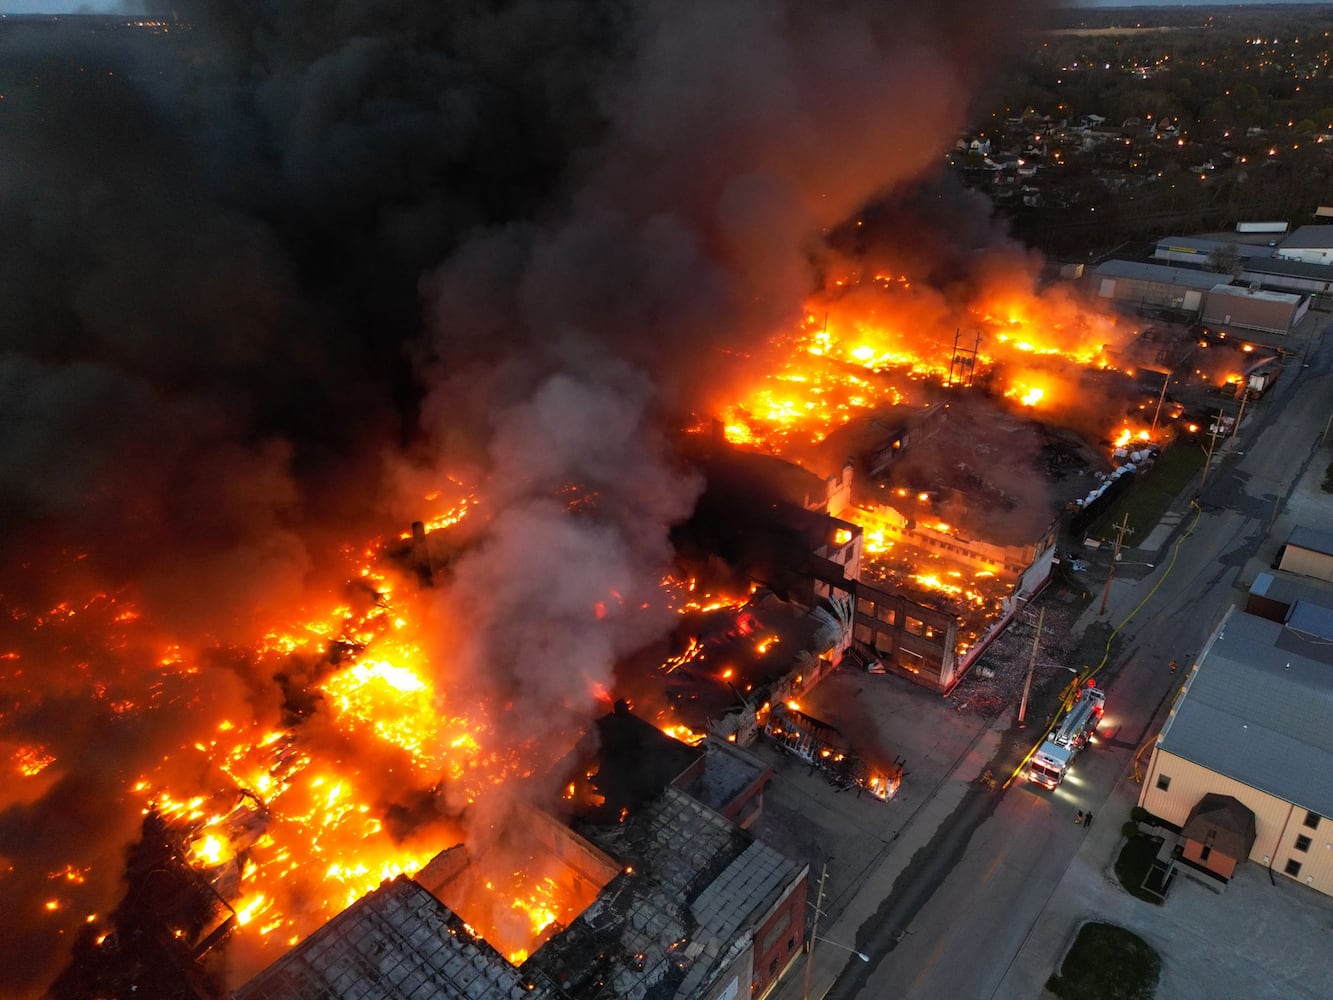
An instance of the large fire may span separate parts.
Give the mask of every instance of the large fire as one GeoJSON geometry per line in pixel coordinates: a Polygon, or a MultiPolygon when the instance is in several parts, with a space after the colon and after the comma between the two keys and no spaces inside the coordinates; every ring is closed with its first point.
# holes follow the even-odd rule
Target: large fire
{"type": "MultiPolygon", "coordinates": [[[[434,680],[443,665],[430,663],[423,650],[425,592],[406,575],[391,575],[384,545],[377,543],[347,553],[353,600],[336,601],[272,629],[263,643],[248,654],[278,674],[298,661],[314,666],[299,694],[309,700],[307,710],[288,710],[281,720],[228,715],[162,757],[159,766],[125,778],[124,794],[164,820],[179,842],[179,856],[211,889],[219,909],[213,926],[225,921],[260,961],[271,959],[386,879],[416,871],[456,838],[413,840],[387,822],[382,775],[391,773],[404,790],[445,784],[469,803],[489,786],[527,776],[521,756],[483,748],[503,745],[487,738],[487,720],[448,706],[434,680]]],[[[80,603],[64,603],[39,614],[11,608],[13,618],[35,630],[61,629],[94,616],[111,646],[136,648],[156,641],[133,606],[117,595],[98,594],[80,603]]],[[[201,700],[189,681],[200,672],[193,653],[177,642],[166,642],[155,659],[159,680],[140,701],[113,680],[90,680],[93,696],[107,702],[113,715],[152,713],[167,699],[201,700]]],[[[565,910],[560,896],[541,879],[529,884],[520,871],[507,884],[493,886],[536,935],[565,910]]],[[[61,761],[44,746],[22,745],[10,749],[13,781],[43,782],[62,770],[61,761]]],[[[68,908],[59,887],[83,882],[55,871],[44,911],[55,915],[68,908]]],[[[467,511],[465,505],[437,518],[437,527],[453,523],[467,511]]],[[[13,674],[22,674],[20,653],[5,655],[13,674]]],[[[526,949],[522,942],[508,949],[515,958],[526,949]]],[[[178,938],[191,934],[184,927],[171,929],[178,938]]],[[[103,917],[88,913],[87,922],[96,926],[103,917]]]]}
{"type": "MultiPolygon", "coordinates": [[[[227,715],[162,757],[159,766],[125,778],[124,795],[166,822],[178,844],[178,859],[196,872],[218,907],[210,927],[229,931],[248,968],[271,960],[388,878],[419,872],[439,851],[462,839],[460,830],[430,827],[431,836],[412,839],[387,820],[382,775],[391,773],[404,790],[448,786],[453,806],[466,805],[492,787],[528,777],[531,768],[517,751],[523,736],[492,740],[486,718],[448,704],[436,680],[449,665],[432,663],[425,651],[429,592],[410,571],[398,569],[385,542],[344,549],[349,599],[332,599],[273,628],[248,656],[276,676],[302,662],[312,673],[295,691],[305,704],[278,717],[227,715]]],[[[533,866],[490,859],[483,880],[470,890],[460,914],[516,964],[588,904],[587,892],[533,866]]],[[[94,617],[103,641],[116,648],[158,647],[154,666],[160,678],[147,698],[136,698],[112,681],[88,681],[115,715],[151,714],[166,698],[196,700],[197,656],[181,642],[159,640],[127,598],[99,593],[80,603],[66,602],[39,614],[12,608],[12,617],[36,631],[87,626],[94,617]]],[[[737,610],[749,597],[698,594],[693,580],[663,579],[661,603],[683,615],[737,610]]],[[[61,761],[43,745],[14,745],[8,750],[15,782],[43,782],[61,770],[61,761]]],[[[50,874],[51,894],[42,904],[44,914],[61,914],[74,904],[60,889],[79,886],[87,873],[68,867],[50,874]]],[[[433,531],[456,524],[476,501],[467,501],[427,522],[433,531]]],[[[662,713],[660,726],[687,743],[704,738],[662,713]]],[[[14,675],[22,675],[22,657],[12,650],[3,657],[14,675]]],[[[685,663],[702,648],[696,643],[662,669],[685,663]]],[[[203,934],[180,926],[170,932],[186,940],[203,934]]],[[[590,691],[590,702],[609,705],[607,691],[590,691]]],[[[96,938],[99,946],[116,944],[107,927],[96,938]]],[[[776,643],[773,636],[755,636],[760,652],[776,643]]],[[[103,915],[87,914],[87,924],[105,927],[103,915]]]]}
{"type": "Polygon", "coordinates": [[[721,417],[728,440],[783,455],[794,441],[818,443],[839,426],[891,406],[920,401],[912,385],[925,380],[958,385],[994,373],[1003,379],[996,391],[1022,406],[1036,408],[1068,403],[1060,374],[1062,366],[1103,368],[1111,364],[1105,351],[1128,336],[1112,315],[1090,310],[1065,295],[992,290],[978,297],[961,312],[944,316],[921,305],[924,297],[906,277],[880,274],[864,284],[847,280],[835,283],[835,293],[812,302],[795,331],[775,337],[758,370],[760,381],[741,391],[737,401],[722,405],[721,417]],[[949,317],[967,325],[954,327],[949,317]]]}
{"type": "MultiPolygon", "coordinates": [[[[219,919],[266,962],[388,878],[418,871],[454,839],[414,839],[389,819],[382,778],[391,773],[403,789],[428,789],[447,782],[455,808],[471,802],[491,787],[528,776],[531,765],[511,749],[523,735],[495,736],[484,716],[450,703],[436,681],[450,665],[431,662],[425,651],[431,623],[424,589],[409,568],[395,569],[386,541],[346,548],[342,575],[353,583],[320,606],[273,614],[274,624],[258,647],[240,653],[276,677],[291,676],[284,710],[214,717],[143,773],[122,775],[124,796],[164,819],[179,841],[181,858],[216,895],[219,919]]],[[[961,384],[989,372],[1004,380],[1001,393],[1023,408],[1049,408],[1066,392],[1055,373],[1063,365],[1104,367],[1112,320],[1068,312],[1037,297],[999,299],[971,311],[981,340],[942,332],[930,337],[910,322],[892,320],[883,303],[865,294],[848,294],[810,310],[798,329],[773,341],[775,362],[740,399],[722,410],[727,438],[781,455],[792,443],[818,443],[843,424],[891,405],[913,402],[921,380],[961,384]]],[[[204,695],[190,686],[202,657],[217,654],[178,637],[159,637],[126,595],[98,593],[41,610],[11,607],[14,624],[35,630],[71,630],[91,618],[106,649],[152,649],[157,679],[147,692],[83,670],[75,673],[112,716],[149,713],[169,701],[204,704],[204,695]]],[[[995,572],[987,567],[898,563],[905,537],[902,527],[855,509],[843,515],[863,527],[873,575],[983,610],[998,600],[995,572]]],[[[578,908],[555,881],[519,870],[490,872],[484,887],[515,920],[492,920],[486,930],[517,963],[578,908]]],[[[59,756],[45,745],[10,744],[12,800],[35,796],[63,769],[59,756]]],[[[750,595],[719,597],[694,594],[691,582],[666,580],[661,603],[684,614],[739,609],[750,595]]],[[[51,892],[34,918],[66,912],[87,872],[68,866],[50,872],[51,892]]],[[[664,674],[701,668],[731,685],[731,667],[702,661],[705,646],[697,639],[662,665],[664,674]]],[[[947,540],[953,528],[928,520],[929,496],[905,492],[892,498],[892,511],[911,511],[922,529],[947,540]]],[[[479,500],[470,495],[425,521],[418,533],[446,530],[471,515],[479,500]]],[[[665,712],[657,722],[667,732],[691,744],[704,736],[665,712]]],[[[27,666],[18,651],[0,650],[8,681],[18,685],[27,666]]],[[[906,279],[880,278],[874,291],[911,293],[906,279]]],[[[768,655],[776,635],[745,635],[757,655],[768,655]]],[[[1145,432],[1125,425],[1116,444],[1144,439],[1145,432]]],[[[104,915],[86,914],[87,924],[104,927],[104,915]]]]}

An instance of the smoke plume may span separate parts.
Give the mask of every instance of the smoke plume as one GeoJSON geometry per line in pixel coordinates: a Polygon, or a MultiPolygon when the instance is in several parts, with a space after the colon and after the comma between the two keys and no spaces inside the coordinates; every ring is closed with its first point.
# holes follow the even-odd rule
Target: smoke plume
{"type": "Polygon", "coordinates": [[[529,771],[587,722],[616,661],[668,628],[651,595],[671,557],[667,529],[687,514],[701,486],[672,456],[667,428],[713,395],[758,340],[794,317],[832,255],[823,237],[862,204],[936,170],[992,57],[1031,8],[950,2],[905,10],[872,2],[494,2],[432,4],[186,0],[162,30],[100,22],[0,23],[0,137],[11,154],[0,165],[0,413],[0,509],[8,526],[0,550],[6,625],[0,670],[0,750],[17,770],[0,799],[0,963],[8,995],[39,993],[66,959],[73,936],[116,904],[119,859],[136,834],[143,802],[131,789],[147,773],[205,794],[227,786],[217,764],[178,754],[237,720],[320,731],[323,704],[301,693],[333,665],[307,652],[276,667],[266,649],[273,625],[341,590],[342,553],[422,515],[424,493],[461,480],[483,498],[430,602],[429,660],[443,705],[487,722],[488,748],[527,746],[529,771]]]}

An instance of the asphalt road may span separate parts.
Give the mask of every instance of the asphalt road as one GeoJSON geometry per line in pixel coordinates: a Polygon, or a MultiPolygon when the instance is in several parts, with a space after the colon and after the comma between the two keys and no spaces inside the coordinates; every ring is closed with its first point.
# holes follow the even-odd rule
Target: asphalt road
{"type": "MultiPolygon", "coordinates": [[[[1145,578],[1118,581],[1106,619],[1120,627],[1115,655],[1099,674],[1109,696],[1102,741],[1081,755],[1071,776],[1052,794],[1020,780],[1006,790],[969,792],[930,842],[913,857],[875,913],[854,930],[855,945],[871,957],[870,963],[850,962],[827,995],[838,1000],[879,1000],[883,998],[992,997],[1086,834],[1072,822],[1076,809],[1099,811],[1139,745],[1154,732],[1181,676],[1166,668],[1170,658],[1188,665],[1202,648],[1226,608],[1240,599],[1243,568],[1265,542],[1278,508],[1317,451],[1330,414],[1333,359],[1321,331],[1308,354],[1294,363],[1211,468],[1203,491],[1145,578]]],[[[1094,821],[1121,824],[1127,816],[1103,814],[1094,821]]]]}

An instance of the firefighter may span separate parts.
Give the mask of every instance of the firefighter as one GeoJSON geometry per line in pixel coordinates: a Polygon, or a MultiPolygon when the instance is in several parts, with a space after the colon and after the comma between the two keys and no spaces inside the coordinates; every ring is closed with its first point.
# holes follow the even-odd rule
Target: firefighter
{"type": "Polygon", "coordinates": [[[1173,658],[1169,662],[1169,668],[1171,673],[1176,673],[1178,668],[1177,660],[1173,658]]]}

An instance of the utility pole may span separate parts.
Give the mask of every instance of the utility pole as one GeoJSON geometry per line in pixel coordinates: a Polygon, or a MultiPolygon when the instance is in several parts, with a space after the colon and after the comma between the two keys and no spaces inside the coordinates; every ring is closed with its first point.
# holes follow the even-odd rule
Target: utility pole
{"type": "Polygon", "coordinates": [[[1112,583],[1119,559],[1124,537],[1128,532],[1128,514],[1126,513],[1121,524],[1115,526],[1117,536],[1110,568],[1108,574],[1099,615],[1106,615],[1112,583]]]}
{"type": "Polygon", "coordinates": [[[1230,436],[1234,437],[1238,433],[1249,396],[1249,388],[1242,390],[1241,402],[1235,425],[1230,436]]]}
{"type": "Polygon", "coordinates": [[[1165,375],[1162,390],[1155,411],[1149,436],[1150,441],[1155,440],[1155,434],[1158,424],[1161,411],[1171,378],[1171,373],[1169,370],[1165,375]]]}
{"type": "Polygon", "coordinates": [[[827,862],[824,862],[821,872],[814,915],[811,927],[803,985],[802,996],[803,1000],[809,1000],[811,975],[813,966],[815,946],[817,939],[817,931],[821,912],[827,872],[827,862]]]}
{"type": "Polygon", "coordinates": [[[970,388],[973,382],[981,335],[978,330],[973,349],[960,348],[961,329],[956,327],[953,352],[951,356],[949,374],[946,384],[946,388],[958,384],[970,388]],[[962,380],[964,371],[966,372],[966,381],[962,380]],[[955,369],[957,373],[957,381],[955,381],[955,369]]]}
{"type": "Polygon", "coordinates": [[[1202,496],[1203,491],[1207,478],[1221,426],[1223,412],[1220,408],[1211,429],[1209,446],[1207,450],[1205,464],[1203,469],[1199,486],[1196,496],[1202,496]]]}
{"type": "Polygon", "coordinates": [[[1024,686],[1018,716],[1018,724],[1021,729],[1024,725],[1030,690],[1038,655],[1041,635],[1043,629],[1045,608],[1043,606],[1040,611],[1024,686]]]}

